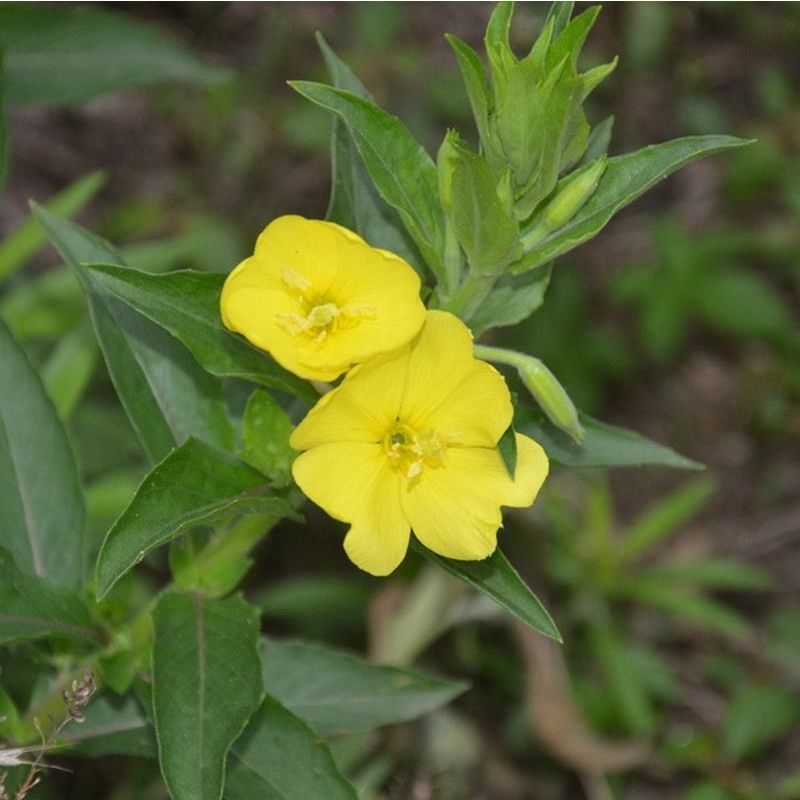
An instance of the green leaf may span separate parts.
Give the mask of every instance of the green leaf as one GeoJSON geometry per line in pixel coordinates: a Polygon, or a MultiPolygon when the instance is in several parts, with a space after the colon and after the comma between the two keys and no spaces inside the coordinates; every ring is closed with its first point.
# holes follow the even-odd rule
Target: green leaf
{"type": "Polygon", "coordinates": [[[68,419],[72,411],[88,386],[97,361],[98,352],[96,342],[86,327],[80,326],[61,339],[42,367],[41,374],[45,389],[53,402],[60,419],[64,420],[68,419]]]}
{"type": "Polygon", "coordinates": [[[702,283],[702,288],[695,300],[701,315],[707,323],[724,333],[744,337],[764,337],[779,342],[794,338],[799,341],[800,334],[788,306],[781,295],[765,280],[748,269],[729,268],[721,271],[716,271],[706,276],[702,283]]]}
{"type": "Polygon", "coordinates": [[[480,138],[485,149],[492,140],[489,125],[489,112],[492,102],[489,87],[484,68],[477,53],[467,44],[457,37],[450,34],[445,34],[446,39],[452,48],[457,58],[480,138]]]}
{"type": "Polygon", "coordinates": [[[617,552],[621,561],[629,561],[649,549],[677,531],[680,527],[694,517],[709,500],[716,488],[716,481],[711,477],[703,476],[672,493],[668,496],[657,501],[629,526],[617,552]]]}
{"type": "Polygon", "coordinates": [[[549,285],[552,269],[552,262],[540,269],[517,276],[504,276],[495,286],[473,315],[467,321],[476,338],[490,328],[514,325],[526,319],[543,304],[546,291],[549,285]]]}
{"type": "Polygon", "coordinates": [[[234,432],[226,411],[221,383],[206,373],[174,338],[120,301],[105,294],[82,264],[93,261],[122,262],[113,247],[101,239],[71,223],[57,218],[44,209],[34,206],[34,212],[52,243],[70,266],[87,295],[93,325],[115,388],[137,434],[151,461],[158,462],[175,446],[192,435],[223,447],[233,447],[234,432]]]}
{"type": "Polygon", "coordinates": [[[738,638],[745,636],[750,630],[748,622],[744,618],[721,603],[706,596],[689,591],[685,586],[676,586],[662,583],[660,579],[651,580],[639,577],[629,579],[614,587],[615,593],[622,597],[628,598],[651,605],[666,613],[700,627],[727,637],[738,638]]]}
{"type": "Polygon", "coordinates": [[[219,308],[219,298],[226,275],[185,270],[156,275],[110,264],[91,264],[87,270],[101,287],[168,331],[185,345],[205,369],[218,376],[243,378],[285,391],[313,403],[319,398],[309,384],[281,368],[266,354],[249,345],[244,339],[227,331],[222,324],[219,308]]]}
{"type": "Polygon", "coordinates": [[[496,190],[494,174],[484,156],[471,152],[460,143],[456,134],[450,133],[448,139],[457,157],[453,168],[451,205],[449,211],[457,238],[465,253],[471,270],[479,275],[496,275],[502,272],[504,267],[518,256],[520,249],[518,223],[500,201],[496,190]]]}
{"type": "Polygon", "coordinates": [[[542,416],[526,408],[521,407],[515,423],[517,430],[536,440],[545,450],[551,461],[560,466],[572,468],[587,467],[658,466],[686,469],[702,469],[701,465],[664,446],[651,441],[631,431],[601,422],[583,413],[579,413],[579,419],[585,433],[582,443],[578,444],[542,416]]]}
{"type": "Polygon", "coordinates": [[[339,733],[370,730],[377,727],[409,721],[443,706],[466,690],[466,684],[433,677],[417,671],[373,664],[349,653],[314,643],[292,640],[264,639],[261,645],[264,681],[267,692],[308,724],[321,736],[339,733]]]}
{"type": "Polygon", "coordinates": [[[568,24],[573,11],[574,3],[560,0],[555,0],[551,5],[546,18],[545,23],[546,25],[552,18],[553,22],[553,37],[558,37],[561,32],[568,24]]]}
{"type": "Polygon", "coordinates": [[[7,3],[0,7],[0,45],[5,55],[5,89],[7,103],[49,102],[54,103],[77,103],[99,94],[127,87],[164,81],[178,81],[203,85],[216,82],[229,76],[226,69],[206,64],[187,52],[175,42],[154,29],[124,15],[93,8],[48,9],[46,13],[39,7],[21,3],[7,3]]]}
{"type": "Polygon", "coordinates": [[[222,796],[227,753],[264,697],[258,648],[259,622],[257,611],[238,596],[217,600],[169,592],[161,597],[154,613],[153,674],[153,706],[161,769],[173,800],[218,800],[222,796]]]}
{"type": "MultiPolygon", "coordinates": [[[[413,243],[406,232],[396,211],[384,202],[371,180],[352,139],[342,121],[336,117],[332,128],[331,151],[332,170],[331,193],[326,218],[357,232],[373,247],[380,247],[396,254],[418,269],[419,256],[413,243]]],[[[331,49],[319,31],[316,38],[334,85],[338,88],[346,90],[368,101],[373,101],[366,89],[345,63],[331,49]]]]}
{"type": "Polygon", "coordinates": [[[59,736],[58,742],[69,745],[71,751],[81,755],[95,758],[107,755],[121,755],[154,758],[157,754],[157,746],[153,729],[136,698],[130,694],[123,698],[104,696],[94,697],[84,713],[85,720],[79,725],[69,725],[59,736]]]}
{"type": "Polygon", "coordinates": [[[79,597],[63,587],[52,584],[48,580],[23,573],[16,568],[9,553],[0,548],[0,644],[53,636],[98,642],[99,633],[93,626],[91,618],[79,597]]]}
{"type": "Polygon", "coordinates": [[[297,453],[289,446],[289,438],[294,427],[289,417],[273,397],[266,390],[258,389],[249,397],[244,414],[242,432],[242,441],[243,445],[242,458],[269,478],[273,485],[281,487],[286,486],[291,482],[291,464],[297,453]]]}
{"type": "Polygon", "coordinates": [[[233,456],[194,439],[190,439],[173,451],[149,472],[129,505],[108,533],[99,554],[96,567],[97,597],[102,598],[114,584],[150,551],[198,525],[233,513],[263,513],[278,516],[296,516],[286,498],[275,495],[265,495],[266,479],[262,474],[233,456]]]}
{"type": "Polygon", "coordinates": [[[518,619],[548,637],[560,643],[562,638],[553,620],[541,602],[523,580],[498,547],[490,557],[481,561],[462,561],[439,556],[426,548],[417,540],[412,538],[411,547],[447,571],[488,596],[518,619]]]}
{"type": "Polygon", "coordinates": [[[539,243],[512,267],[512,271],[519,273],[546,263],[558,256],[571,250],[596,235],[619,210],[633,201],[654,184],[680,168],[702,157],[747,144],[747,140],[729,136],[693,136],[649,146],[635,152],[608,159],[606,169],[593,195],[573,218],[564,226],[539,243]]]}
{"type": "Polygon", "coordinates": [[[370,176],[384,200],[396,209],[431,270],[441,279],[444,273],[441,260],[444,249],[444,221],[439,202],[436,167],[430,157],[399,120],[368,101],[352,93],[322,84],[304,81],[293,81],[289,84],[303,96],[341,117],[347,126],[370,176]]]}
{"type": "Polygon", "coordinates": [[[653,734],[655,726],[655,714],[646,687],[630,661],[631,652],[630,643],[624,640],[609,618],[591,624],[589,630],[589,642],[595,661],[604,671],[607,679],[610,695],[608,702],[614,709],[614,713],[624,722],[626,731],[638,737],[646,737],[653,734]]]}
{"type": "Polygon", "coordinates": [[[589,136],[585,152],[577,166],[579,168],[586,165],[607,154],[609,148],[612,135],[615,118],[612,114],[593,127],[589,136]]]}
{"type": "MultiPolygon", "coordinates": [[[[0,283],[16,270],[26,264],[27,260],[39,250],[46,241],[46,236],[32,214],[0,243],[0,283]]],[[[96,171],[70,184],[44,205],[51,214],[60,217],[71,217],[83,208],[100,190],[106,182],[106,174],[101,171],[96,171]]],[[[2,16],[2,7],[0,7],[0,19],[2,16]]]]}
{"type": "Polygon", "coordinates": [[[328,746],[302,721],[285,708],[276,700],[267,696],[258,712],[254,715],[244,733],[231,750],[224,796],[226,800],[342,800],[357,800],[355,790],[338,771],[328,746]]]}
{"type": "Polygon", "coordinates": [[[30,281],[22,282],[5,292],[0,299],[0,313],[15,337],[20,341],[63,336],[80,322],[84,313],[85,305],[80,285],[68,268],[50,270],[30,281]]]}
{"type": "Polygon", "coordinates": [[[667,562],[639,571],[639,576],[647,580],[662,581],[667,585],[692,584],[705,589],[716,590],[750,591],[768,589],[773,585],[773,579],[769,572],[733,558],[718,557],[686,562],[667,562]]]}
{"type": "Polygon", "coordinates": [[[800,705],[794,693],[779,686],[750,684],[739,692],[729,707],[723,724],[722,735],[722,748],[727,757],[736,762],[754,757],[775,741],[800,719],[800,705]]]}
{"type": "Polygon", "coordinates": [[[85,509],[74,456],[55,410],[36,372],[5,326],[0,322],[0,460],[0,546],[8,550],[19,569],[73,589],[82,586],[86,566],[85,509]]]}

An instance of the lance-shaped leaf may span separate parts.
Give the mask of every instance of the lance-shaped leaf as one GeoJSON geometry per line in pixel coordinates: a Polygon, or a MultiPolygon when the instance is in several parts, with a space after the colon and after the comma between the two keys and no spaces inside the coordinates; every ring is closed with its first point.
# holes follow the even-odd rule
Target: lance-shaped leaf
{"type": "MultiPolygon", "coordinates": [[[[38,251],[47,241],[44,233],[32,214],[0,243],[0,283],[12,273],[27,263],[28,259],[38,251]]],[[[97,194],[106,182],[106,174],[101,171],[95,171],[71,184],[50,199],[46,204],[47,209],[55,216],[69,218],[78,212],[97,194]]]]}
{"type": "Polygon", "coordinates": [[[225,800],[342,800],[357,800],[356,791],[339,772],[328,747],[306,724],[268,694],[261,707],[253,717],[244,733],[231,749],[224,795],[225,800]]]}
{"type": "Polygon", "coordinates": [[[322,84],[304,81],[293,81],[289,84],[303,96],[341,117],[346,124],[371,177],[384,200],[396,209],[430,268],[440,279],[443,275],[442,258],[444,247],[444,221],[439,203],[436,168],[430,157],[397,117],[391,115],[370,102],[350,92],[322,84]]]}
{"type": "Polygon", "coordinates": [[[490,91],[484,68],[477,53],[467,44],[454,35],[446,34],[445,37],[452,48],[457,58],[476,124],[483,149],[493,166],[497,165],[499,157],[495,155],[499,149],[499,143],[494,140],[489,124],[489,113],[492,103],[490,91]]]}
{"type": "Polygon", "coordinates": [[[152,698],[161,769],[173,800],[218,800],[222,795],[227,753],[262,700],[263,688],[258,648],[259,622],[257,611],[237,596],[220,601],[193,595],[167,593],[161,597],[154,613],[153,674],[152,698]]]}
{"type": "Polygon", "coordinates": [[[146,452],[153,463],[159,461],[175,446],[191,435],[223,447],[232,447],[234,432],[227,416],[220,382],[203,370],[181,344],[165,331],[101,289],[82,264],[95,261],[109,261],[122,265],[121,258],[111,245],[76,225],[56,217],[42,207],[34,207],[34,212],[52,243],[72,269],[86,293],[94,329],[117,393],[146,452]]]}
{"type": "MultiPolygon", "coordinates": [[[[383,248],[400,256],[419,271],[419,255],[395,210],[385,203],[375,187],[359,155],[354,142],[341,119],[335,117],[331,135],[331,154],[332,170],[331,193],[326,218],[358,232],[371,246],[383,248]]],[[[374,100],[360,81],[330,47],[321,34],[317,33],[317,42],[323,55],[333,84],[369,101],[374,100]]]]}
{"type": "Polygon", "coordinates": [[[80,598],[64,587],[54,585],[45,579],[24,573],[16,568],[8,552],[0,548],[0,644],[16,641],[37,639],[48,636],[54,636],[97,641],[100,633],[94,628],[90,617],[80,598]]]}
{"type": "Polygon", "coordinates": [[[687,137],[647,147],[632,153],[608,159],[607,166],[594,194],[567,224],[536,245],[533,249],[512,266],[512,271],[518,273],[541,265],[587,241],[600,231],[615,214],[656,183],[682,167],[702,157],[747,144],[749,141],[730,136],[713,135],[687,137]]]}
{"type": "Polygon", "coordinates": [[[431,560],[447,571],[488,596],[518,619],[551,639],[561,642],[562,638],[552,618],[541,602],[520,576],[498,547],[490,557],[481,561],[464,561],[446,558],[430,551],[413,537],[410,544],[415,550],[431,560]]]}
{"type": "Polygon", "coordinates": [[[449,212],[457,238],[466,255],[471,271],[481,275],[499,275],[508,263],[518,257],[521,247],[519,241],[519,227],[517,222],[498,197],[494,175],[484,156],[469,151],[459,139],[456,133],[452,132],[447,135],[444,147],[448,148],[452,154],[451,158],[452,180],[449,212]]]}
{"type": "Polygon", "coordinates": [[[515,423],[517,430],[535,439],[545,450],[552,463],[569,468],[594,467],[661,466],[684,469],[702,469],[702,465],[679,454],[667,447],[654,442],[632,431],[601,422],[583,413],[579,413],[579,419],[584,431],[584,437],[580,445],[543,417],[528,409],[520,407],[515,423]]]}
{"type": "Polygon", "coordinates": [[[22,3],[8,3],[0,7],[0,45],[4,52],[6,67],[5,83],[8,103],[44,102],[69,103],[80,102],[98,94],[126,87],[168,80],[183,81],[202,85],[217,81],[230,75],[227,70],[204,63],[158,31],[124,15],[95,8],[42,9],[22,3]]]}
{"type": "Polygon", "coordinates": [[[194,439],[190,439],[174,450],[145,477],[132,501],[108,533],[98,556],[96,571],[97,594],[100,598],[129,570],[149,552],[195,526],[232,513],[264,514],[297,517],[285,497],[266,494],[266,479],[261,473],[233,456],[194,439]]]}
{"type": "Polygon", "coordinates": [[[257,350],[240,337],[226,330],[222,324],[219,309],[219,298],[226,275],[185,270],[157,275],[110,264],[91,264],[87,270],[98,285],[168,331],[185,345],[205,369],[218,376],[243,378],[285,391],[313,403],[318,397],[309,384],[281,368],[266,354],[257,350]]]}
{"type": "Polygon", "coordinates": [[[0,322],[0,547],[7,549],[19,569],[73,589],[82,585],[86,567],[85,510],[74,456],[61,423],[38,375],[1,320],[0,322]]]}
{"type": "Polygon", "coordinates": [[[354,655],[311,642],[265,639],[261,645],[265,689],[291,711],[299,716],[320,735],[369,730],[376,727],[408,721],[441,707],[466,690],[466,684],[433,677],[418,671],[373,664],[354,655]]]}

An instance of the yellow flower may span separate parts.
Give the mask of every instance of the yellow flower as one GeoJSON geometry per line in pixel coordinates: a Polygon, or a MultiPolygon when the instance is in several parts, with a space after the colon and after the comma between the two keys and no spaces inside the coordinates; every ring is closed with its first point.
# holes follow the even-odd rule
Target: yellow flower
{"type": "Polygon", "coordinates": [[[229,329],[245,336],[255,346],[270,353],[283,367],[306,379],[333,380],[355,364],[405,344],[420,330],[426,312],[419,297],[420,281],[413,268],[395,254],[371,247],[354,233],[333,223],[286,215],[271,222],[258,237],[254,254],[238,265],[228,276],[221,295],[222,320],[229,329]]]}
{"type": "Polygon", "coordinates": [[[323,397],[293,432],[290,445],[303,453],[294,461],[293,474],[303,493],[337,519],[351,524],[343,546],[352,561],[370,574],[387,575],[401,562],[406,552],[411,528],[422,543],[437,554],[456,559],[475,560],[486,558],[495,550],[502,506],[526,507],[532,503],[549,469],[543,448],[529,438],[518,434],[516,477],[512,481],[496,445],[512,420],[512,406],[505,380],[491,365],[473,358],[471,333],[457,317],[442,311],[429,311],[422,331],[412,342],[395,352],[356,367],[338,387],[323,397]]]}

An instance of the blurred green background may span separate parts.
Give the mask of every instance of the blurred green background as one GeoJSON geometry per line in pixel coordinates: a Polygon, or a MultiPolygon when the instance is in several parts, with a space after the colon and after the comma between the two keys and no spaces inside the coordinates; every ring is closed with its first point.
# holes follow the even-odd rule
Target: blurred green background
{"type": "MultiPolygon", "coordinates": [[[[596,240],[559,260],[544,307],[518,328],[496,331],[492,340],[542,357],[585,411],[655,438],[709,467],[701,477],[659,470],[554,475],[534,510],[509,518],[503,542],[553,613],[567,641],[561,649],[516,628],[411,561],[388,582],[356,574],[341,550],[341,528],[311,511],[309,528],[286,525],[266,541],[249,584],[270,632],[300,634],[468,678],[474,688],[451,708],[419,724],[338,743],[337,756],[368,798],[402,800],[740,799],[800,798],[800,314],[800,3],[614,3],[605,8],[585,48],[585,67],[620,54],[620,67],[590,99],[590,122],[615,115],[612,155],[688,133],[728,133],[757,139],[755,145],[689,166],[619,215],[596,240]]],[[[144,470],[144,461],[92,342],[81,294],[27,221],[29,199],[43,202],[72,185],[62,204],[84,225],[120,245],[132,265],[154,271],[185,267],[228,272],[248,251],[265,222],[285,212],[324,217],[329,189],[329,116],[290,91],[287,78],[326,79],[313,34],[319,29],[375,96],[434,153],[448,125],[475,141],[469,108],[444,32],[479,46],[491,3],[358,3],[113,3],[107,9],[159,29],[204,59],[231,70],[231,77],[206,88],[167,85],[114,92],[78,104],[42,103],[9,108],[10,164],[0,206],[0,313],[42,369],[77,449],[97,537],[126,503],[144,470]]],[[[43,798],[165,798],[152,764],[132,759],[72,760],[73,774],[51,774],[34,795],[43,798]]],[[[537,33],[547,5],[521,4],[512,31],[520,47],[537,33]]],[[[137,581],[159,581],[157,561],[137,581]]]]}

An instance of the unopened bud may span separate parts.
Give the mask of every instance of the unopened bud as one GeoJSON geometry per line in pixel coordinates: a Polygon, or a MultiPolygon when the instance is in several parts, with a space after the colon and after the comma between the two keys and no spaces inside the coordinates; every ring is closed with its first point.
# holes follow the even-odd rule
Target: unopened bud
{"type": "Polygon", "coordinates": [[[584,436],[584,430],[580,423],[576,409],[569,396],[553,374],[544,363],[538,359],[530,357],[517,365],[519,374],[524,384],[550,420],[554,424],[570,436],[574,440],[580,444],[584,436]]]}
{"type": "Polygon", "coordinates": [[[594,193],[607,165],[606,157],[602,156],[573,175],[569,177],[546,208],[543,221],[545,226],[548,230],[555,231],[567,223],[588,200],[594,193]]]}

